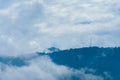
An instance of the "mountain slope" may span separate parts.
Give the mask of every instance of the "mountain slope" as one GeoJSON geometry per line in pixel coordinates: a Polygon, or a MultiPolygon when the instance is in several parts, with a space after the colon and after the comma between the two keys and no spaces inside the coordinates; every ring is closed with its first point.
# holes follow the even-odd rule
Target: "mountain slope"
{"type": "MultiPolygon", "coordinates": [[[[95,74],[97,74],[103,76],[107,73],[109,73],[114,79],[112,80],[119,80],[120,78],[120,48],[104,48],[92,47],[88,48],[90,47],[86,48],[81,48],[75,49],[65,50],[57,52],[53,52],[52,54],[48,54],[46,55],[50,56],[53,62],[59,65],[63,65],[76,69],[78,69],[86,67],[91,69],[95,69],[96,70],[95,74]]],[[[110,80],[111,77],[107,77],[109,78],[106,78],[106,80],[110,80]]]]}

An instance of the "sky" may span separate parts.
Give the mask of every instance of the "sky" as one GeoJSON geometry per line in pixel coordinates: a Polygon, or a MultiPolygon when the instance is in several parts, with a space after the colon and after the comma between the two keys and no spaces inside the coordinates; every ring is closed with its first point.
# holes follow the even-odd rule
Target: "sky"
{"type": "Polygon", "coordinates": [[[39,51],[43,51],[47,48],[52,47],[57,47],[61,49],[65,49],[83,47],[90,46],[90,41],[92,46],[109,47],[111,47],[120,46],[120,36],[119,38],[120,32],[120,2],[119,0],[0,0],[0,55],[9,56],[15,56],[20,55],[27,54],[39,51]]]}

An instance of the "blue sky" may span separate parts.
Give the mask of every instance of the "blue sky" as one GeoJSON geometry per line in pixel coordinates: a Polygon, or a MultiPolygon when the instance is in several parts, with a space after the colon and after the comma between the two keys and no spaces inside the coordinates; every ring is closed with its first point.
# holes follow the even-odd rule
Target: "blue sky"
{"type": "Polygon", "coordinates": [[[99,46],[109,47],[120,46],[120,39],[119,37],[120,31],[120,1],[118,0],[72,0],[74,1],[69,0],[0,0],[0,55],[14,56],[28,53],[32,53],[38,51],[42,51],[47,48],[53,46],[63,49],[80,47],[89,46],[90,44],[90,40],[92,37],[92,45],[99,46]]]}

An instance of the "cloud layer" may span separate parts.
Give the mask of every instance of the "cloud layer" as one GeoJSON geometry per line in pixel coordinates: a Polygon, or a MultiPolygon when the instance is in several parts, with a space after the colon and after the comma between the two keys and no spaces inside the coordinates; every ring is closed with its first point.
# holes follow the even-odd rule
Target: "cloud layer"
{"type": "Polygon", "coordinates": [[[17,67],[10,65],[12,66],[8,65],[10,66],[4,64],[0,64],[1,65],[0,68],[0,80],[19,80],[17,79],[22,80],[70,80],[74,77],[73,76],[77,78],[79,79],[77,80],[104,80],[104,77],[98,76],[99,75],[95,75],[92,73],[86,73],[87,68],[79,69],[81,70],[76,70],[69,68],[65,66],[59,65],[54,64],[50,59],[50,58],[43,56],[45,57],[41,57],[34,59],[33,59],[29,61],[29,65],[21,67],[17,67]]]}
{"type": "Polygon", "coordinates": [[[92,38],[92,45],[99,46],[120,46],[120,37],[119,39],[120,29],[119,24],[120,18],[120,14],[119,16],[120,10],[120,1],[116,0],[112,1],[113,0],[83,0],[85,1],[80,0],[76,0],[72,1],[68,0],[59,0],[61,1],[55,0],[11,0],[7,1],[3,0],[0,0],[1,5],[0,6],[0,55],[14,56],[23,54],[28,53],[36,52],[37,51],[41,51],[49,47],[53,46],[58,47],[62,49],[80,47],[88,46],[90,45],[90,41],[92,38]]]}

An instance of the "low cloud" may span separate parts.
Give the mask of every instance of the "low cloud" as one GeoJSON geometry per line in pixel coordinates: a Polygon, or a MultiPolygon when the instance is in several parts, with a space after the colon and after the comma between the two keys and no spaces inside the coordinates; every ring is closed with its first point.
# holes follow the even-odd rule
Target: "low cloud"
{"type": "Polygon", "coordinates": [[[70,80],[74,77],[73,76],[81,80],[104,80],[104,78],[100,76],[95,75],[91,73],[87,74],[89,73],[85,73],[86,69],[87,68],[83,68],[79,70],[75,70],[65,66],[59,65],[54,64],[51,60],[51,59],[46,56],[47,57],[43,56],[45,57],[41,57],[34,59],[33,59],[29,61],[28,60],[29,65],[21,67],[16,67],[11,65],[11,66],[6,65],[2,64],[0,65],[5,67],[4,68],[4,70],[1,66],[0,69],[0,80],[19,80],[17,79],[22,80],[70,80]]]}

